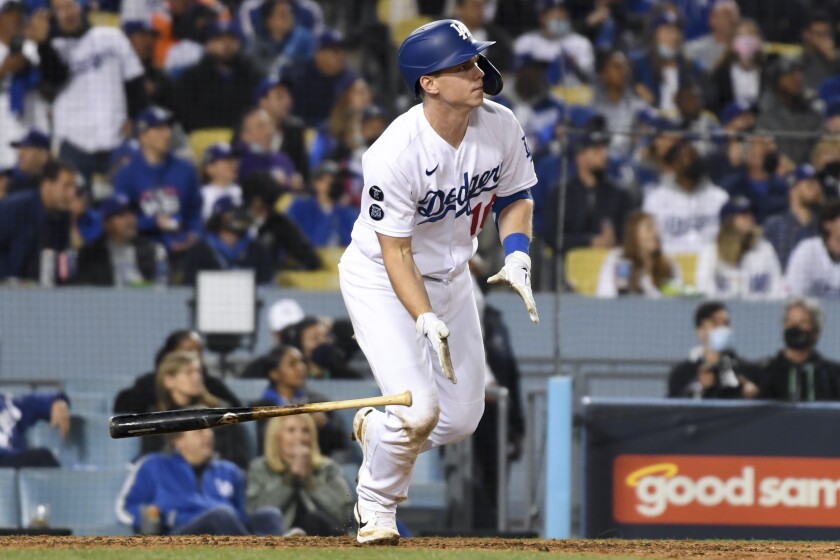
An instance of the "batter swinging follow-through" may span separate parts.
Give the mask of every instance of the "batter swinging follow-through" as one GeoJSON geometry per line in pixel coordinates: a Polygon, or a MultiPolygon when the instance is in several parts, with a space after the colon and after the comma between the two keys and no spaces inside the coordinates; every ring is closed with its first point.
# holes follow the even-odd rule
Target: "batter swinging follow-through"
{"type": "Polygon", "coordinates": [[[530,189],[537,181],[525,135],[510,110],[483,97],[497,94],[502,90],[502,76],[482,53],[494,43],[474,40],[463,22],[443,19],[418,28],[409,35],[399,50],[399,66],[406,85],[423,100],[396,119],[363,156],[364,189],[360,214],[352,233],[352,240],[339,265],[341,290],[358,340],[383,394],[412,391],[413,407],[387,407],[384,413],[368,407],[357,412],[352,428],[365,456],[359,474],[355,513],[360,544],[398,544],[395,509],[406,497],[416,457],[421,452],[466,438],[474,431],[484,411],[484,352],[479,321],[467,264],[477,248],[476,236],[494,212],[506,256],[504,268],[488,281],[509,284],[523,299],[532,322],[539,322],[531,288],[529,248],[533,205],[530,189]]]}

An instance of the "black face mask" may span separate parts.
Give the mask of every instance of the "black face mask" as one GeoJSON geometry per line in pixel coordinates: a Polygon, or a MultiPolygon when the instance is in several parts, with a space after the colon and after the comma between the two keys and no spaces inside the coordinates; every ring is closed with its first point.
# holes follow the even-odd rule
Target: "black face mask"
{"type": "Polygon", "coordinates": [[[775,174],[779,164],[779,158],[778,153],[772,152],[765,155],[762,162],[762,168],[766,173],[771,174],[775,174]]]}
{"type": "Polygon", "coordinates": [[[685,177],[693,182],[697,183],[705,177],[706,171],[704,161],[698,158],[693,161],[684,169],[683,173],[685,177]]]}
{"type": "Polygon", "coordinates": [[[606,169],[598,168],[592,170],[592,174],[595,179],[597,183],[599,183],[603,182],[606,176],[606,169]]]}
{"type": "Polygon", "coordinates": [[[798,327],[791,327],[784,330],[784,340],[787,347],[794,350],[806,350],[812,348],[816,343],[816,338],[813,332],[804,330],[798,327]]]}

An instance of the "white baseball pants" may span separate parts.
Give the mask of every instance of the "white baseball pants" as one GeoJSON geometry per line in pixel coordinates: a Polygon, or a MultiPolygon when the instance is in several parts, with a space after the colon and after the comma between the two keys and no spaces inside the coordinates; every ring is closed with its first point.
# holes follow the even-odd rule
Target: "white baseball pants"
{"type": "Polygon", "coordinates": [[[339,265],[341,291],[359,344],[367,359],[383,395],[411,390],[413,401],[412,407],[389,406],[384,413],[374,412],[367,416],[365,429],[367,457],[360,470],[357,492],[361,505],[371,511],[390,512],[406,498],[416,458],[420,453],[439,446],[460,441],[473,433],[483,413],[485,357],[479,318],[467,267],[449,280],[425,279],[425,284],[434,312],[449,326],[451,356],[458,383],[454,386],[443,374],[438,358],[426,338],[416,332],[414,322],[395,294],[384,267],[371,261],[351,245],[339,265]]]}

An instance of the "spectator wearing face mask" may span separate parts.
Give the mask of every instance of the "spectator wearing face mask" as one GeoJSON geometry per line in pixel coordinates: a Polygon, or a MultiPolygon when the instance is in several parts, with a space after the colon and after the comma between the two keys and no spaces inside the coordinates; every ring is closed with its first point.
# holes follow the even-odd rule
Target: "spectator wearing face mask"
{"type": "Polygon", "coordinates": [[[737,25],[726,52],[709,71],[709,77],[706,83],[706,103],[709,109],[718,114],[731,103],[735,102],[749,104],[755,104],[759,102],[762,93],[769,82],[767,71],[767,61],[763,53],[763,41],[760,30],[754,21],[744,19],[737,25]]]}
{"type": "Polygon", "coordinates": [[[761,224],[770,216],[784,212],[787,206],[787,186],[782,177],[777,174],[777,170],[783,165],[790,165],[787,161],[783,161],[777,149],[777,144],[772,136],[758,134],[749,137],[744,144],[744,166],[732,175],[723,179],[720,185],[733,197],[744,197],[750,201],[757,221],[761,224]]]}
{"type": "Polygon", "coordinates": [[[251,224],[247,211],[239,206],[229,197],[221,197],[214,204],[212,214],[207,223],[205,235],[185,255],[184,285],[194,285],[199,271],[206,270],[223,270],[250,269],[254,271],[257,284],[269,283],[273,277],[273,263],[265,248],[254,240],[249,231],[251,224]]]}
{"type": "Polygon", "coordinates": [[[840,399],[840,364],[827,360],[816,349],[825,321],[825,316],[818,302],[809,298],[796,298],[789,301],[786,306],[783,318],[783,330],[784,347],[779,353],[762,364],[760,376],[761,398],[797,402],[805,402],[840,399]]]}
{"type": "Polygon", "coordinates": [[[789,258],[796,245],[803,240],[817,236],[818,232],[817,215],[824,201],[823,193],[814,168],[809,164],[804,164],[797,167],[795,171],[789,173],[786,179],[788,187],[788,207],[786,212],[769,217],[764,223],[764,234],[775,250],[783,269],[786,269],[789,258]]]}
{"type": "Polygon", "coordinates": [[[643,203],[643,210],[655,217],[662,239],[663,249],[667,254],[690,253],[698,253],[705,244],[714,241],[719,229],[719,212],[729,197],[725,191],[708,180],[704,163],[690,140],[682,139],[668,151],[665,160],[674,174],[665,177],[660,185],[646,194],[643,203]]]}
{"type": "Polygon", "coordinates": [[[575,32],[564,0],[542,0],[539,12],[540,29],[521,35],[514,43],[514,53],[516,57],[528,57],[548,62],[547,77],[551,85],[585,83],[590,80],[594,70],[594,52],[591,42],[585,37],[575,32]]]}
{"type": "MultiPolygon", "coordinates": [[[[575,157],[575,174],[566,186],[566,195],[563,246],[561,251],[584,247],[609,249],[620,243],[626,216],[632,209],[632,203],[629,196],[614,185],[606,175],[609,136],[603,132],[591,132],[575,143],[577,150],[575,157]]],[[[545,240],[551,246],[556,245],[556,219],[545,220],[545,240]]],[[[549,208],[554,209],[558,208],[560,187],[556,186],[551,193],[549,208]]]]}
{"type": "Polygon", "coordinates": [[[670,372],[668,384],[668,398],[719,399],[756,398],[760,390],[753,380],[758,374],[756,366],[739,358],[733,348],[734,339],[730,315],[726,306],[721,301],[709,301],[700,305],[695,311],[694,320],[695,334],[701,345],[691,350],[688,359],[675,365],[670,372]]]}
{"type": "Polygon", "coordinates": [[[350,243],[353,226],[358,215],[358,209],[345,203],[342,184],[338,181],[339,168],[335,162],[326,160],[313,173],[312,189],[313,195],[308,198],[297,198],[288,209],[288,215],[299,227],[315,247],[346,247],[350,243]]]}
{"type": "Polygon", "coordinates": [[[674,111],[674,97],[681,82],[688,80],[698,80],[702,75],[702,70],[697,63],[688,59],[682,54],[683,36],[677,15],[669,10],[660,14],[653,23],[652,43],[649,49],[632,57],[633,74],[635,81],[634,89],[637,94],[649,104],[664,111],[674,111]]]}
{"type": "Polygon", "coordinates": [[[707,244],[699,253],[696,270],[696,282],[698,290],[708,297],[728,298],[735,297],[756,299],[761,298],[781,298],[784,294],[784,284],[782,272],[778,259],[770,243],[763,239],[761,229],[756,226],[750,202],[741,196],[728,201],[720,211],[721,226],[715,242],[707,244]]]}
{"type": "Polygon", "coordinates": [[[819,217],[819,230],[820,236],[803,240],[796,246],[789,259],[786,277],[788,288],[791,295],[840,299],[840,200],[833,200],[822,208],[819,217]]]}

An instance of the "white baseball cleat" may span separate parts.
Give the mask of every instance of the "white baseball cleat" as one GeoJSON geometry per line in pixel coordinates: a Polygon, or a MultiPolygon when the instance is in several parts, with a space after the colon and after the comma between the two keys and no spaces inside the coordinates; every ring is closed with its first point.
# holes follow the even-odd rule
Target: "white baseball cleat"
{"type": "Polygon", "coordinates": [[[396,518],[394,512],[387,513],[370,511],[360,506],[357,501],[354,511],[354,515],[358,525],[357,542],[361,544],[373,545],[394,546],[399,544],[400,536],[396,526],[396,518]]]}

